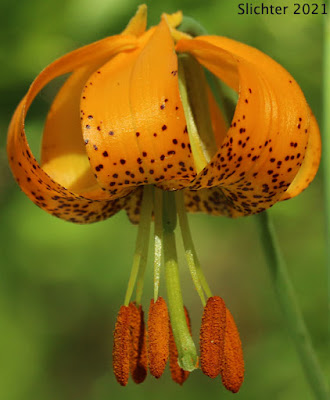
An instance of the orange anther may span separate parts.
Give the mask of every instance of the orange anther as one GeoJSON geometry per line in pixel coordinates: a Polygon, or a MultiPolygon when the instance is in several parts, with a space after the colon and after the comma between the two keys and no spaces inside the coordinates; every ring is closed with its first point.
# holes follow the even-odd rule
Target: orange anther
{"type": "Polygon", "coordinates": [[[118,314],[114,332],[113,355],[113,368],[115,376],[119,384],[126,387],[129,378],[130,360],[131,337],[130,332],[130,316],[131,312],[129,306],[121,306],[118,314]]]}
{"type": "Polygon", "coordinates": [[[222,377],[222,381],[225,387],[229,390],[235,393],[239,390],[242,383],[244,379],[244,363],[242,347],[241,342],[237,328],[233,318],[229,310],[227,308],[226,315],[226,329],[225,338],[224,353],[223,364],[221,372],[222,377]]]}
{"type": "Polygon", "coordinates": [[[157,378],[160,378],[164,371],[169,355],[169,318],[167,306],[163,298],[159,297],[155,303],[151,300],[148,319],[148,357],[150,373],[157,378]]]}
{"type": "Polygon", "coordinates": [[[136,384],[142,383],[145,379],[147,374],[148,359],[147,361],[146,336],[146,330],[144,320],[144,313],[141,304],[138,308],[134,303],[130,303],[129,306],[131,314],[130,323],[131,342],[130,361],[130,370],[132,378],[136,384]]]}
{"type": "Polygon", "coordinates": [[[212,378],[215,378],[221,371],[222,362],[223,362],[226,325],[226,307],[224,302],[219,296],[214,296],[209,298],[203,312],[202,323],[200,333],[200,363],[203,373],[212,378]]]}

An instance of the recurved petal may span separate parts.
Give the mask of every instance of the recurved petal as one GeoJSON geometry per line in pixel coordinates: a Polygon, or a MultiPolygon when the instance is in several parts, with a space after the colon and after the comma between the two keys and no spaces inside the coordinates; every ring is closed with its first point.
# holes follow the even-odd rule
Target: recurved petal
{"type": "Polygon", "coordinates": [[[212,125],[212,127],[214,134],[217,147],[220,148],[227,133],[226,121],[225,120],[223,116],[222,112],[219,107],[210,88],[208,86],[208,98],[209,108],[212,125]]]}
{"type": "Polygon", "coordinates": [[[94,61],[106,56],[110,57],[117,52],[136,46],[136,39],[130,36],[116,36],[84,47],[64,56],[47,67],[36,79],[32,84],[27,94],[16,109],[9,128],[7,148],[11,167],[14,175],[22,189],[37,205],[54,215],[73,222],[84,223],[92,222],[107,218],[121,209],[125,205],[126,199],[113,201],[109,200],[102,200],[104,195],[99,189],[91,191],[88,196],[73,191],[56,181],[41,168],[33,155],[27,143],[24,124],[27,111],[34,98],[43,87],[51,80],[60,75],[81,67],[82,64],[90,62],[91,56],[94,61]]]}
{"type": "Polygon", "coordinates": [[[141,37],[139,48],[126,54],[120,54],[100,68],[89,78],[81,97],[82,125],[84,139],[88,141],[86,148],[91,164],[100,186],[114,194],[123,188],[132,188],[145,184],[152,184],[173,189],[182,187],[196,175],[190,149],[184,114],[179,95],[177,71],[177,58],[175,54],[173,41],[166,22],[162,21],[155,30],[149,31],[141,37]]]}
{"type": "Polygon", "coordinates": [[[310,110],[299,87],[290,74],[268,56],[253,48],[226,38],[209,36],[191,40],[180,40],[177,45],[177,51],[190,53],[196,57],[198,61],[230,86],[239,92],[239,98],[231,125],[224,140],[217,153],[196,179],[191,188],[198,189],[219,186],[228,200],[226,205],[232,208],[232,216],[246,215],[260,212],[279,201],[299,171],[308,145],[308,138],[311,127],[310,110]]]}
{"type": "Polygon", "coordinates": [[[232,217],[233,210],[233,206],[231,201],[224,194],[220,187],[213,187],[205,189],[195,190],[184,189],[184,197],[185,207],[188,212],[196,213],[201,212],[217,216],[223,215],[225,216],[232,217]]]}
{"type": "Polygon", "coordinates": [[[37,77],[30,89],[28,96],[32,97],[36,90],[40,91],[48,81],[60,75],[73,69],[73,72],[61,88],[54,101],[48,114],[44,130],[42,145],[42,168],[57,182],[69,189],[88,197],[101,199],[110,196],[102,192],[98,186],[87,157],[80,124],[80,113],[79,104],[81,92],[89,75],[101,65],[121,50],[136,46],[136,40],[129,36],[119,35],[84,47],[66,55],[49,66],[37,77]],[[92,57],[86,63],[85,56],[94,50],[92,57]],[[80,60],[85,60],[85,64],[81,65],[80,60]],[[126,44],[129,37],[130,45],[126,44]]]}
{"type": "Polygon", "coordinates": [[[318,125],[314,115],[311,113],[311,122],[309,130],[308,143],[304,159],[298,173],[287,190],[283,195],[280,200],[286,200],[295,197],[308,187],[314,178],[317,172],[319,166],[321,155],[321,137],[318,125]]]}
{"type": "Polygon", "coordinates": [[[27,103],[26,108],[28,108],[38,92],[53,79],[60,76],[75,70],[81,67],[88,66],[95,63],[99,59],[105,58],[109,59],[119,52],[129,50],[135,48],[137,45],[137,37],[130,35],[114,35],[88,45],[84,46],[69,53],[56,60],[43,70],[32,84],[27,95],[27,103]]]}
{"type": "Polygon", "coordinates": [[[143,194],[143,186],[140,186],[125,197],[126,201],[125,206],[125,210],[129,219],[132,224],[138,224],[140,220],[140,211],[142,202],[143,194]]]}
{"type": "Polygon", "coordinates": [[[113,215],[125,206],[128,199],[123,198],[112,201],[102,200],[91,200],[69,190],[56,182],[40,168],[27,143],[23,128],[22,116],[23,114],[24,98],[15,112],[9,128],[8,145],[7,144],[10,165],[17,182],[25,193],[34,203],[54,216],[73,222],[80,223],[90,223],[105,219],[113,215]]]}
{"type": "Polygon", "coordinates": [[[52,178],[63,186],[76,192],[83,193],[89,192],[93,189],[100,192],[101,198],[103,193],[99,187],[90,166],[86,152],[80,124],[80,115],[79,104],[81,91],[90,73],[98,67],[92,65],[88,67],[82,67],[73,72],[61,88],[52,104],[51,108],[48,114],[44,130],[42,143],[41,162],[43,170],[52,178]]]}

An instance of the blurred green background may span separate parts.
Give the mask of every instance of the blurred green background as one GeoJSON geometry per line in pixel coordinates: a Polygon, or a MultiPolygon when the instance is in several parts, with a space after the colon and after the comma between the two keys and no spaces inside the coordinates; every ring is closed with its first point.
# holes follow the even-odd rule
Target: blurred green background
{"type": "MultiPolygon", "coordinates": [[[[80,46],[122,30],[139,3],[134,0],[1,0],[0,106],[0,205],[1,265],[0,276],[0,398],[6,400],[104,400],[113,398],[126,399],[197,399],[202,397],[230,399],[233,395],[224,390],[219,379],[211,380],[198,371],[194,372],[182,388],[171,381],[168,372],[158,381],[149,376],[145,383],[121,388],[115,381],[111,368],[112,332],[117,312],[123,300],[133,255],[136,230],[122,212],[106,221],[88,226],[77,226],[57,219],[40,210],[21,193],[9,171],[5,151],[7,127],[14,109],[27,90],[30,83],[43,68],[57,57],[80,46]]],[[[238,322],[245,351],[246,379],[236,399],[307,400],[313,399],[280,314],[258,238],[254,219],[250,217],[234,220],[203,215],[190,215],[192,231],[201,261],[214,293],[223,296],[238,322]]],[[[318,120],[322,121],[322,15],[252,16],[238,15],[237,0],[168,0],[159,2],[148,0],[150,24],[157,24],[162,11],[173,12],[179,9],[198,20],[212,33],[227,36],[257,47],[274,58],[290,71],[301,86],[318,120]]],[[[320,361],[328,377],[330,372],[327,338],[325,252],[321,172],[310,188],[296,199],[276,205],[271,211],[294,285],[320,361]]],[[[202,308],[182,259],[182,273],[184,300],[191,314],[194,336],[197,342],[202,308]]],[[[33,133],[29,139],[34,143],[39,142],[44,111],[49,105],[49,99],[41,97],[29,115],[29,125],[33,133]]],[[[152,272],[149,264],[144,303],[146,310],[152,295],[152,272]]],[[[291,1],[275,0],[273,4],[294,5],[291,1]]],[[[165,292],[163,283],[160,291],[165,292]]]]}

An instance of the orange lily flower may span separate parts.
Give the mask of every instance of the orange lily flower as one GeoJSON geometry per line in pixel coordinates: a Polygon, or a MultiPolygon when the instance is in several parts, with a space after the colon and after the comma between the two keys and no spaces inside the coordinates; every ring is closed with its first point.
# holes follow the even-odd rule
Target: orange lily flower
{"type": "MultiPolygon", "coordinates": [[[[143,381],[148,363],[155,376],[160,376],[166,363],[164,356],[160,363],[151,361],[170,346],[171,357],[177,357],[180,368],[171,360],[172,378],[181,384],[198,363],[184,309],[173,263],[177,263],[173,236],[176,223],[175,203],[167,197],[177,191],[177,205],[181,230],[188,229],[184,210],[233,217],[249,215],[261,212],[280,201],[292,198],[304,190],[314,178],[320,161],[320,135],[317,123],[299,86],[288,72],[266,55],[251,47],[227,38],[214,36],[201,36],[194,38],[177,30],[183,14],[163,15],[159,25],[146,30],[146,7],[141,5],[136,15],[121,34],[104,39],[71,52],[52,63],[40,73],[15,111],[8,132],[8,154],[12,171],[21,188],[33,202],[54,216],[76,223],[90,223],[105,219],[124,209],[133,223],[140,222],[135,262],[125,303],[119,314],[115,332],[114,367],[117,380],[125,386],[130,371],[137,384],[143,381]],[[147,251],[148,222],[154,215],[155,221],[155,248],[164,253],[171,325],[168,321],[166,303],[158,297],[159,271],[155,268],[155,296],[149,312],[149,337],[164,337],[161,341],[154,340],[146,347],[140,288],[147,251]],[[27,112],[36,95],[53,79],[67,73],[71,73],[53,101],[44,128],[40,164],[33,155],[26,140],[24,124],[27,112]],[[204,75],[204,67],[238,94],[238,101],[229,127],[204,75]],[[136,303],[129,302],[137,274],[138,280],[136,303]],[[161,206],[165,215],[159,217],[161,206]],[[164,192],[162,199],[158,189],[164,192]]],[[[188,263],[201,298],[207,294],[201,332],[201,369],[212,378],[220,373],[226,388],[236,392],[242,383],[244,367],[237,328],[222,299],[212,296],[203,276],[188,234],[183,233],[188,263]]],[[[155,267],[162,264],[159,252],[155,251],[155,267]]]]}

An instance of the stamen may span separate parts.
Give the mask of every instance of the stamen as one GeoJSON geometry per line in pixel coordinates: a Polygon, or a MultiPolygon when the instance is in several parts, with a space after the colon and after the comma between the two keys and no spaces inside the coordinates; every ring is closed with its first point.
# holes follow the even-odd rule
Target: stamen
{"type": "Polygon", "coordinates": [[[130,351],[131,347],[130,324],[130,316],[131,312],[129,307],[125,306],[121,306],[118,314],[114,332],[113,353],[113,368],[116,379],[121,386],[126,386],[128,382],[130,366],[130,351]]]}
{"type": "Polygon", "coordinates": [[[215,296],[208,299],[203,314],[200,335],[200,361],[202,372],[213,379],[220,374],[223,363],[224,357],[225,336],[226,330],[226,307],[224,302],[219,296],[215,296]]]}
{"type": "Polygon", "coordinates": [[[148,357],[150,373],[156,378],[160,378],[164,371],[169,355],[169,319],[167,307],[165,300],[160,296],[156,302],[152,299],[149,310],[148,323],[148,357]]]}
{"type": "Polygon", "coordinates": [[[154,301],[156,302],[158,298],[159,287],[160,279],[160,273],[162,261],[162,201],[162,190],[155,188],[154,193],[154,301]]]}
{"type": "Polygon", "coordinates": [[[185,315],[180,284],[176,248],[174,231],[176,226],[176,209],[174,193],[163,191],[163,238],[165,265],[165,273],[171,323],[174,337],[178,352],[178,362],[180,367],[187,371],[195,370],[198,360],[196,349],[188,328],[185,315]]]}
{"type": "Polygon", "coordinates": [[[224,353],[223,364],[221,372],[223,385],[229,390],[235,393],[239,391],[240,387],[243,382],[244,378],[244,363],[242,347],[241,342],[237,328],[234,320],[229,310],[227,308],[226,313],[226,328],[224,349],[224,353]]]}
{"type": "MultiPolygon", "coordinates": [[[[178,361],[178,351],[175,342],[171,325],[170,323],[170,336],[169,340],[170,362],[170,368],[172,380],[181,385],[186,381],[190,373],[190,372],[184,370],[179,366],[178,361]]],[[[192,334],[191,329],[191,325],[189,315],[187,310],[185,306],[184,309],[186,320],[190,334],[192,334]]]]}
{"type": "Polygon", "coordinates": [[[191,275],[196,289],[201,299],[203,306],[205,306],[205,299],[204,294],[202,288],[203,288],[205,292],[207,297],[212,297],[212,294],[202,270],[194,245],[191,234],[188,221],[187,215],[185,210],[184,199],[184,195],[182,191],[176,191],[176,204],[178,212],[180,226],[185,252],[186,258],[191,275]]]}
{"type": "Polygon", "coordinates": [[[197,172],[198,173],[204,168],[216,152],[217,147],[211,121],[208,103],[207,88],[207,83],[202,66],[190,55],[186,54],[178,54],[178,67],[179,87],[180,95],[184,110],[191,147],[197,172]]]}
{"type": "Polygon", "coordinates": [[[147,359],[146,336],[146,330],[144,320],[144,313],[141,304],[138,308],[134,303],[130,303],[129,307],[131,312],[130,323],[131,344],[130,361],[130,370],[133,381],[138,384],[143,382],[147,375],[147,369],[148,363],[147,359]]]}
{"type": "Polygon", "coordinates": [[[147,262],[148,249],[150,232],[151,217],[153,202],[152,190],[153,190],[152,186],[146,185],[144,188],[142,203],[141,207],[140,220],[136,242],[136,247],[130,276],[125,298],[124,305],[128,306],[131,298],[138,274],[139,276],[136,293],[136,304],[139,305],[141,300],[143,289],[144,274],[147,262]]]}

